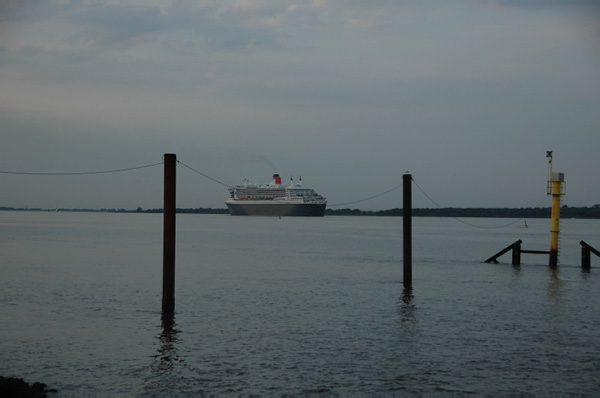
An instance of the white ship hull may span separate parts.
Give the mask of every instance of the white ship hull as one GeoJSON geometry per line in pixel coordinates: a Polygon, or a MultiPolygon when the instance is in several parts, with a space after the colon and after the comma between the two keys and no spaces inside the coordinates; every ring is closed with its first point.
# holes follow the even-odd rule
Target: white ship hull
{"type": "Polygon", "coordinates": [[[242,201],[228,200],[226,203],[231,215],[262,216],[311,216],[320,217],[324,216],[326,205],[325,203],[297,203],[280,201],[254,201],[246,200],[242,201]]]}

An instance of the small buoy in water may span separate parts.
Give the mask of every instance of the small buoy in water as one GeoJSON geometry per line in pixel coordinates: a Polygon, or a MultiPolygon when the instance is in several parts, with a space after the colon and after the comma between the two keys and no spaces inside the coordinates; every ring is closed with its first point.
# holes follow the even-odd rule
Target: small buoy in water
{"type": "Polygon", "coordinates": [[[524,227],[527,228],[528,228],[528,226],[526,222],[526,220],[524,220],[524,227]]]}

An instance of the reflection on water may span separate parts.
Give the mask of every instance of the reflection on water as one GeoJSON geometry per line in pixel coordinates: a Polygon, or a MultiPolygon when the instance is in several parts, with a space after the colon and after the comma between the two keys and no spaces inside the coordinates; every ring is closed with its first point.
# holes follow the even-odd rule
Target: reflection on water
{"type": "Polygon", "coordinates": [[[554,300],[554,305],[560,305],[563,294],[563,281],[559,277],[559,269],[552,267],[548,270],[550,271],[550,278],[547,287],[547,293],[548,297],[554,300]]]}
{"type": "Polygon", "coordinates": [[[512,268],[512,272],[515,277],[520,277],[521,275],[521,266],[519,265],[513,265],[512,268]]]}
{"type": "Polygon", "coordinates": [[[159,370],[164,371],[170,371],[174,368],[174,363],[179,361],[177,354],[177,350],[176,343],[178,339],[179,330],[175,329],[175,322],[174,315],[164,313],[161,318],[162,324],[161,322],[162,331],[159,337],[160,343],[158,354],[154,357],[159,360],[159,370]]]}
{"type": "Polygon", "coordinates": [[[400,318],[403,323],[416,323],[415,312],[415,306],[413,302],[414,297],[411,286],[403,289],[403,293],[400,298],[399,307],[400,318]]]}
{"type": "Polygon", "coordinates": [[[158,338],[159,343],[157,353],[153,356],[154,360],[151,366],[152,373],[151,378],[146,386],[146,391],[154,393],[171,392],[176,390],[177,371],[175,368],[176,363],[183,362],[179,357],[177,348],[178,336],[180,332],[176,327],[175,319],[173,314],[163,313],[161,317],[161,332],[158,338]]]}
{"type": "MultiPolygon", "coordinates": [[[[482,265],[478,260],[513,237],[515,231],[471,231],[448,220],[421,217],[415,227],[415,271],[413,289],[402,289],[395,250],[400,232],[396,217],[326,217],[318,220],[298,219],[242,218],[179,215],[178,258],[180,264],[178,286],[185,302],[175,316],[160,317],[160,268],[149,273],[148,264],[156,264],[161,255],[160,234],[149,233],[162,219],[150,215],[66,214],[0,213],[0,306],[2,346],[0,374],[45,382],[66,396],[126,394],[140,396],[197,396],[221,394],[314,395],[408,395],[525,395],[529,393],[597,396],[600,392],[600,316],[596,305],[600,296],[597,267],[583,274],[575,265],[580,259],[576,251],[561,257],[571,265],[554,270],[526,258],[521,267],[482,265]]],[[[528,245],[545,245],[547,230],[544,220],[528,222],[528,245]]],[[[600,239],[600,220],[572,223],[574,233],[600,239]]]]}

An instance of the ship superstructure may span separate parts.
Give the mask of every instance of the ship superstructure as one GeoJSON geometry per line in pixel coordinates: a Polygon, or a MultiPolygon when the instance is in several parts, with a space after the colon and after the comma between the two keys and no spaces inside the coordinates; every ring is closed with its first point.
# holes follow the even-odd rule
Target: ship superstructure
{"type": "Polygon", "coordinates": [[[324,216],[327,200],[312,189],[303,186],[301,176],[297,184],[290,178],[290,185],[282,185],[280,174],[274,174],[270,183],[261,185],[251,184],[245,178],[243,184],[229,189],[230,198],[225,202],[229,209],[231,215],[287,216],[324,216]]]}

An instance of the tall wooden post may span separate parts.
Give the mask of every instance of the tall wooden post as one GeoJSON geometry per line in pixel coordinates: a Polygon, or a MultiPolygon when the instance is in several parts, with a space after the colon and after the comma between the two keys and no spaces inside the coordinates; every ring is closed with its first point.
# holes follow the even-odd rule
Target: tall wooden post
{"type": "Polygon", "coordinates": [[[403,177],[403,283],[405,288],[410,288],[412,285],[412,174],[404,174],[403,177]]]}
{"type": "Polygon", "coordinates": [[[600,256],[600,251],[594,248],[585,242],[584,241],[580,241],[581,246],[582,246],[581,250],[582,258],[581,263],[583,271],[584,270],[589,270],[591,267],[591,253],[595,254],[596,256],[600,256]]]}
{"type": "Polygon", "coordinates": [[[163,238],[163,285],[162,308],[163,314],[173,314],[175,306],[175,244],[176,222],[176,169],[177,159],[175,154],[164,154],[164,183],[163,238]]]}
{"type": "Polygon", "coordinates": [[[521,239],[513,244],[512,255],[512,265],[520,265],[521,263],[521,239]]]}
{"type": "Polygon", "coordinates": [[[591,253],[590,248],[585,245],[582,244],[581,251],[581,265],[582,269],[587,270],[591,269],[591,253]]]}

